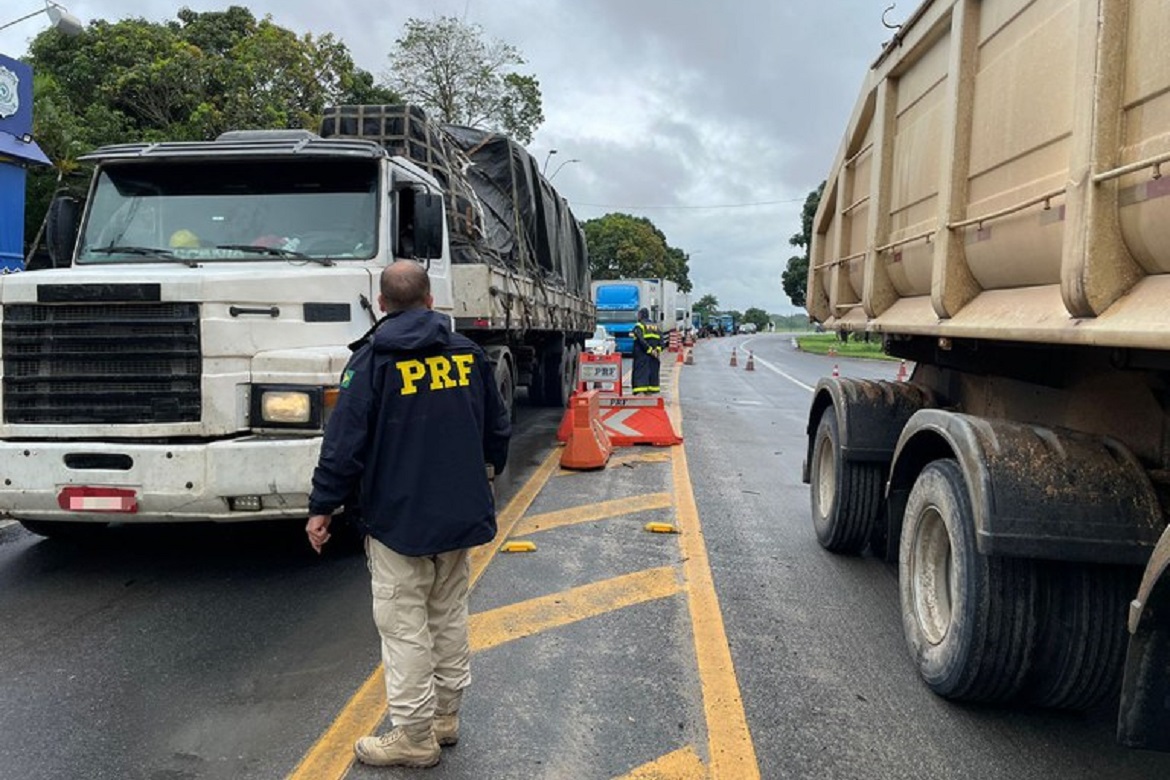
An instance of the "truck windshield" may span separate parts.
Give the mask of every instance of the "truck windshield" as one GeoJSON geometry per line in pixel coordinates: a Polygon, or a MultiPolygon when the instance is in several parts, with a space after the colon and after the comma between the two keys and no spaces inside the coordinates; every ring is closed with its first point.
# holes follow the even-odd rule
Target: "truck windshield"
{"type": "Polygon", "coordinates": [[[378,165],[370,160],[305,159],[141,162],[106,165],[100,170],[78,248],[78,263],[125,263],[157,260],[220,261],[363,259],[375,256],[376,245],[378,165]]]}

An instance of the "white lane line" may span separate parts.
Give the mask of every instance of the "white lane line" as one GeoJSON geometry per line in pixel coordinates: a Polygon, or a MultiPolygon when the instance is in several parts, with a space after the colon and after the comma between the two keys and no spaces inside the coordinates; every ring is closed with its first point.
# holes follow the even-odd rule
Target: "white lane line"
{"type": "Polygon", "coordinates": [[[754,357],[755,362],[806,390],[810,392],[814,392],[815,388],[799,380],[765,360],[759,357],[754,357]]]}
{"type": "MultiPolygon", "coordinates": [[[[755,357],[753,353],[754,360],[773,372],[790,381],[802,388],[810,392],[814,392],[815,388],[804,383],[770,363],[759,357],[755,357]]],[[[740,343],[739,347],[746,349],[751,342],[758,336],[753,336],[740,343]]]]}
{"type": "Polygon", "coordinates": [[[6,528],[17,525],[19,521],[11,520],[0,520],[0,532],[6,528]]]}

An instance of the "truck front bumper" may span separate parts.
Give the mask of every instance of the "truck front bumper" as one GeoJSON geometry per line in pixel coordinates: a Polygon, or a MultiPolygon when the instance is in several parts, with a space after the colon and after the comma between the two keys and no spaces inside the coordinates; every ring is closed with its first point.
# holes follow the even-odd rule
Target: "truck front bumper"
{"type": "Polygon", "coordinates": [[[19,520],[118,522],[230,522],[307,517],[311,477],[318,458],[321,438],[250,437],[212,442],[175,444],[142,444],[130,442],[0,442],[0,514],[19,520]],[[70,499],[83,488],[92,488],[95,494],[112,487],[122,493],[133,491],[132,499],[111,510],[108,501],[70,499]]]}

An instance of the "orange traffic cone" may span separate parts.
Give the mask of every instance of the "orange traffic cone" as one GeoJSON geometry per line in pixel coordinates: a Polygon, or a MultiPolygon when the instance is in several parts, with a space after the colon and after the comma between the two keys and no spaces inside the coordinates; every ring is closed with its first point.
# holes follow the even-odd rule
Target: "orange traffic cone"
{"type": "Polygon", "coordinates": [[[840,377],[840,375],[839,368],[837,364],[834,364],[832,374],[833,377],[840,377]]]}
{"type": "Polygon", "coordinates": [[[604,468],[612,452],[612,443],[600,419],[598,396],[598,391],[594,390],[576,394],[571,397],[568,415],[571,419],[571,429],[560,460],[561,468],[577,470],[591,470],[604,468]]]}
{"type": "Polygon", "coordinates": [[[694,365],[693,349],[689,348],[686,350],[685,365],[694,365]]]}
{"type": "Polygon", "coordinates": [[[753,353],[749,349],[748,355],[748,359],[745,368],[746,371],[755,371],[754,362],[754,357],[753,353]]]}
{"type": "Polygon", "coordinates": [[[908,378],[908,373],[906,364],[906,360],[902,360],[896,377],[896,381],[901,382],[905,382],[908,378]]]}
{"type": "Polygon", "coordinates": [[[730,366],[735,367],[738,365],[737,360],[737,356],[736,349],[734,346],[733,349],[730,360],[730,366]]]}

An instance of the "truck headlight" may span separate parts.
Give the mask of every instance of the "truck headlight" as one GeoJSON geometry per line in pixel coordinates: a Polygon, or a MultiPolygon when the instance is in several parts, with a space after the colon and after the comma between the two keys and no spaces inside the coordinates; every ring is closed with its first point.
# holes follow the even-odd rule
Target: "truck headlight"
{"type": "Polygon", "coordinates": [[[251,427],[285,427],[319,429],[322,424],[323,390],[319,387],[313,387],[278,385],[254,385],[252,389],[251,404],[251,427]]]}

